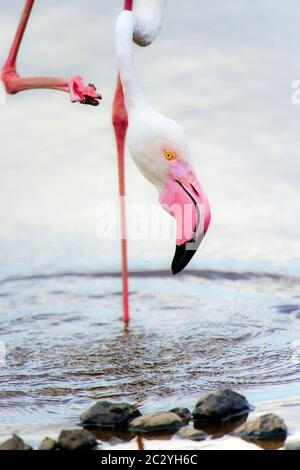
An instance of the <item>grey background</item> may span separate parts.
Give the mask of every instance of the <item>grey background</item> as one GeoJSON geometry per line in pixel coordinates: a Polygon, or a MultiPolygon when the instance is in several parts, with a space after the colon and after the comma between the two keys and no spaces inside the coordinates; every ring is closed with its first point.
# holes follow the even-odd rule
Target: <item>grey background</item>
{"type": "MultiPolygon", "coordinates": [[[[178,121],[188,134],[196,168],[211,203],[213,215],[211,228],[201,252],[190,265],[195,268],[249,269],[299,272],[299,131],[300,107],[291,103],[292,82],[300,78],[300,8],[297,0],[255,0],[251,2],[236,0],[186,1],[170,0],[163,30],[153,45],[146,49],[136,49],[137,65],[142,85],[148,100],[160,111],[178,121]]],[[[0,275],[67,270],[119,269],[118,241],[101,241],[96,238],[97,208],[105,201],[117,201],[116,163],[114,137],[110,123],[110,111],[116,77],[116,61],[114,45],[114,22],[123,2],[45,0],[36,2],[20,55],[19,70],[22,75],[47,75],[70,76],[79,74],[96,83],[104,98],[101,107],[96,109],[70,104],[66,94],[47,91],[35,91],[7,97],[7,104],[0,106],[1,133],[0,178],[1,197],[0,210],[0,275]]],[[[130,241],[130,267],[143,269],[168,268],[174,251],[173,239],[150,241],[146,240],[130,241]]],[[[0,34],[0,63],[4,63],[24,1],[1,1],[0,34]]],[[[138,173],[128,155],[127,172],[128,202],[158,203],[156,191],[138,173]]],[[[169,216],[160,211],[161,220],[169,216]]]]}

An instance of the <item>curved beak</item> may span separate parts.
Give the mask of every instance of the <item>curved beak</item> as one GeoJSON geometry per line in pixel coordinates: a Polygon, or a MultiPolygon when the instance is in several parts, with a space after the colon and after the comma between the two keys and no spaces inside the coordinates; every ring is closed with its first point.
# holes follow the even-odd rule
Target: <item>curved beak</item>
{"type": "Polygon", "coordinates": [[[186,267],[197,251],[209,227],[211,216],[209,204],[206,195],[199,182],[195,171],[191,165],[184,162],[176,161],[171,163],[170,176],[160,196],[160,202],[165,210],[176,219],[176,249],[172,264],[172,272],[174,275],[180,272],[186,267]]]}

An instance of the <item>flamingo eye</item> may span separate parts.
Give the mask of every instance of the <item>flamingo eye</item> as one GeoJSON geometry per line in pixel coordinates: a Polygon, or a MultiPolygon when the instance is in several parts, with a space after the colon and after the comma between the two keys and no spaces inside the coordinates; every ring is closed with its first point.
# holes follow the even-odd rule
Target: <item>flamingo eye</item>
{"type": "Polygon", "coordinates": [[[165,150],[164,155],[167,160],[173,160],[175,157],[174,153],[170,151],[166,151],[165,150]]]}

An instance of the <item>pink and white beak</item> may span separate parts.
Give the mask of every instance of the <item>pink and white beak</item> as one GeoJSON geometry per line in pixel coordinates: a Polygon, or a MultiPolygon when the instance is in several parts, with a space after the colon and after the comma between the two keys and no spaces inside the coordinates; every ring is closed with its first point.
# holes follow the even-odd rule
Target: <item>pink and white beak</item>
{"type": "Polygon", "coordinates": [[[163,208],[176,219],[176,249],[172,264],[172,273],[175,275],[184,269],[193,257],[200,245],[209,227],[211,216],[208,200],[199,182],[194,169],[191,164],[179,160],[170,161],[170,172],[165,186],[160,195],[160,202],[163,208]]]}

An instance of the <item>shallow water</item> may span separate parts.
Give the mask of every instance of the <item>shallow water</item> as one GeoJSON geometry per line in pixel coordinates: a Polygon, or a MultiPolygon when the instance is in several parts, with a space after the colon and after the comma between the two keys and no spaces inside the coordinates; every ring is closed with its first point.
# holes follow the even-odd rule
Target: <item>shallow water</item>
{"type": "Polygon", "coordinates": [[[0,337],[7,347],[7,363],[1,370],[0,398],[2,411],[0,418],[0,436],[4,437],[15,431],[31,436],[34,442],[41,436],[57,432],[63,428],[77,424],[80,413],[97,399],[106,398],[123,399],[138,403],[142,411],[165,410],[181,405],[191,408],[203,393],[229,387],[244,393],[255,408],[255,412],[270,411],[278,412],[286,419],[290,432],[300,429],[300,320],[296,317],[300,309],[300,301],[297,278],[251,273],[199,271],[174,278],[163,272],[149,274],[133,273],[131,277],[131,299],[132,321],[128,330],[124,330],[120,317],[121,303],[120,282],[117,275],[68,273],[58,275],[11,278],[2,281],[0,295],[1,304],[0,337]]]}

